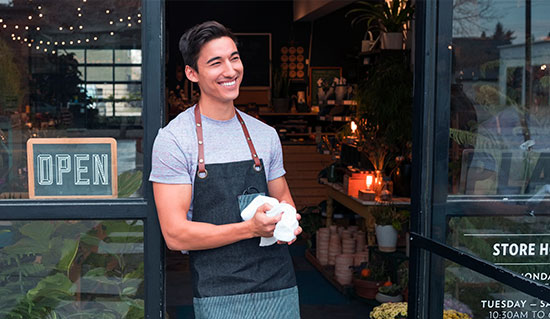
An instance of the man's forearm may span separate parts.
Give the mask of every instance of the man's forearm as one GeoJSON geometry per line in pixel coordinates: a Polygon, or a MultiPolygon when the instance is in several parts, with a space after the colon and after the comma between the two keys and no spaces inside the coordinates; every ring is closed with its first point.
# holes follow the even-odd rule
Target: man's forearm
{"type": "Polygon", "coordinates": [[[255,235],[249,221],[245,221],[237,223],[218,225],[200,222],[186,221],[172,233],[164,235],[168,248],[175,250],[202,250],[215,248],[227,245],[246,239],[255,237],[255,235]]]}

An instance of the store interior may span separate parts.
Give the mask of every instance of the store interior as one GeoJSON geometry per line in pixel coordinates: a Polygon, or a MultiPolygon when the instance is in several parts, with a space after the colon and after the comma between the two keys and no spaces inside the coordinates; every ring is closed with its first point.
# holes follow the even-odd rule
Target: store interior
{"type": "MultiPolygon", "coordinates": [[[[290,248],[298,281],[302,318],[365,318],[380,302],[404,300],[407,296],[408,257],[406,236],[410,198],[412,103],[411,18],[403,22],[408,40],[402,38],[397,49],[381,49],[378,31],[367,32],[366,21],[353,23],[361,4],[348,1],[168,1],[165,5],[166,19],[166,98],[167,121],[194,104],[198,97],[197,88],[185,80],[182,70],[183,63],[178,47],[179,38],[188,27],[209,20],[216,20],[236,32],[245,72],[239,98],[234,102],[238,108],[274,127],[282,141],[286,178],[298,210],[302,215],[303,233],[290,248]],[[378,223],[399,224],[392,247],[379,247],[374,226],[374,216],[378,217],[378,223]],[[378,106],[370,108],[365,101],[374,99],[378,106]],[[377,296],[380,285],[389,295],[377,296]],[[362,288],[362,282],[374,283],[374,287],[362,288]]],[[[177,252],[166,250],[166,305],[169,318],[193,318],[188,256],[177,252]]]]}

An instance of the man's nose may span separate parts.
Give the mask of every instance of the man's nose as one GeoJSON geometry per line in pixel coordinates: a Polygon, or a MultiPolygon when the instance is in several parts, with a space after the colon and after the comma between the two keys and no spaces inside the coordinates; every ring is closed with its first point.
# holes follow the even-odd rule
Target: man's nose
{"type": "Polygon", "coordinates": [[[235,68],[235,67],[231,61],[227,60],[229,61],[225,61],[223,65],[223,76],[228,77],[232,77],[236,75],[237,71],[235,68]]]}

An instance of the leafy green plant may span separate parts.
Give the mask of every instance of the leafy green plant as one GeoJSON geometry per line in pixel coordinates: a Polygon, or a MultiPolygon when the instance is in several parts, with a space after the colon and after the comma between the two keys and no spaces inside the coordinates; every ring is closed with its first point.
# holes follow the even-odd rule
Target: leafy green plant
{"type": "Polygon", "coordinates": [[[143,175],[141,171],[132,171],[134,172],[128,171],[123,173],[118,176],[118,197],[120,198],[129,197],[139,190],[142,184],[142,179],[143,175]]]}
{"type": "Polygon", "coordinates": [[[350,10],[346,13],[346,17],[353,17],[351,23],[353,26],[362,22],[366,22],[368,31],[373,28],[386,32],[399,32],[403,31],[404,25],[413,18],[415,8],[411,4],[409,0],[391,0],[389,3],[383,2],[376,3],[364,1],[358,1],[357,4],[361,7],[350,10]]]}
{"type": "Polygon", "coordinates": [[[410,213],[408,210],[399,210],[393,205],[378,205],[371,208],[371,212],[376,222],[376,224],[381,226],[386,225],[392,225],[396,230],[400,231],[402,228],[402,224],[406,222],[409,219],[410,213]]]}
{"type": "Polygon", "coordinates": [[[383,294],[390,296],[396,296],[400,295],[402,291],[402,287],[400,285],[396,284],[392,284],[388,286],[385,286],[385,285],[378,288],[378,291],[383,294]]]}
{"type": "Polygon", "coordinates": [[[280,68],[274,68],[273,72],[272,95],[273,98],[288,98],[289,96],[290,80],[288,76],[288,72],[285,71],[280,68]]]}

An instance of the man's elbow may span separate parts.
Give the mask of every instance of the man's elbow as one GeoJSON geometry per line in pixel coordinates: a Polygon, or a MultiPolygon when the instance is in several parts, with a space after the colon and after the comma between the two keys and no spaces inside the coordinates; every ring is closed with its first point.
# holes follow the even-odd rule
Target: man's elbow
{"type": "Polygon", "coordinates": [[[163,238],[164,236],[165,243],[168,249],[176,251],[187,250],[189,250],[189,246],[181,235],[181,232],[173,232],[167,231],[168,232],[165,232],[163,238]]]}

